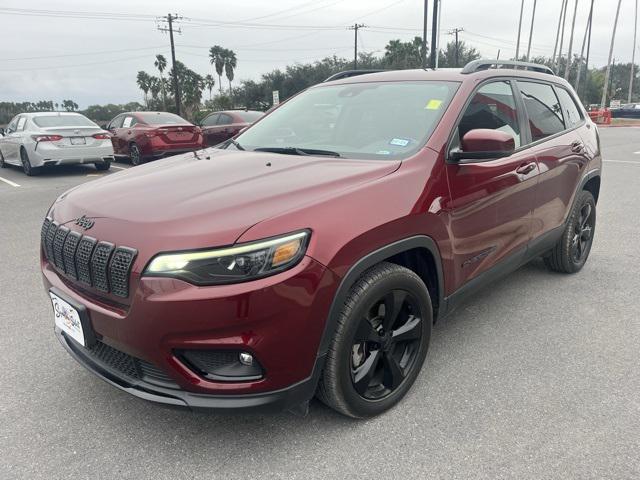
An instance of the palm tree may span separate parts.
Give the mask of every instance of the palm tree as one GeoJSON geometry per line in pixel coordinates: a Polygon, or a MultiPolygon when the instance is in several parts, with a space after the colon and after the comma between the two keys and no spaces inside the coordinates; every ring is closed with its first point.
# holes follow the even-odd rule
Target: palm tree
{"type": "Polygon", "coordinates": [[[219,78],[219,82],[220,94],[222,94],[222,89],[221,78],[225,65],[225,51],[227,51],[218,45],[216,45],[210,48],[209,53],[210,63],[215,66],[216,72],[219,78]]]}
{"type": "Polygon", "coordinates": [[[210,97],[210,101],[212,98],[212,90],[215,85],[215,81],[212,75],[211,74],[207,74],[204,78],[204,84],[207,89],[209,91],[210,97]]]}
{"type": "Polygon", "coordinates": [[[137,84],[144,93],[144,97],[145,103],[148,109],[148,99],[147,95],[151,87],[151,77],[147,73],[143,71],[139,71],[137,75],[137,84]]]}
{"type": "Polygon", "coordinates": [[[229,82],[229,95],[232,96],[232,90],[231,83],[234,78],[234,70],[237,65],[237,58],[235,53],[231,50],[225,49],[225,63],[224,61],[225,72],[229,82]]]}
{"type": "Polygon", "coordinates": [[[166,58],[162,55],[158,54],[154,63],[155,66],[158,70],[160,74],[160,84],[162,92],[163,100],[163,105],[165,111],[167,108],[165,84],[163,74],[167,66],[167,62],[166,58]]]}

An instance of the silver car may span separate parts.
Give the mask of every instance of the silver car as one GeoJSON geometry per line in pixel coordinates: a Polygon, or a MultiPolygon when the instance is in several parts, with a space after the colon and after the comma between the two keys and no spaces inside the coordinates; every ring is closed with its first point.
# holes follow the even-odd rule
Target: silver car
{"type": "Polygon", "coordinates": [[[44,165],[78,164],[93,163],[98,170],[108,170],[114,158],[114,152],[109,133],[81,114],[70,112],[41,112],[19,114],[11,120],[0,138],[0,166],[14,165],[22,167],[25,174],[30,176],[38,174],[44,165]]]}

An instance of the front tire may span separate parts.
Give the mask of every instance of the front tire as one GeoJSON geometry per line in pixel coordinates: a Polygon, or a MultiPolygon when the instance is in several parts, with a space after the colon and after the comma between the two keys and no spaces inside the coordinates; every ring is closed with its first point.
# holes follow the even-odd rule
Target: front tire
{"type": "Polygon", "coordinates": [[[563,273],[575,273],[582,269],[587,260],[592,246],[596,222],[596,207],[593,195],[588,191],[582,190],[578,195],[562,236],[554,248],[544,258],[545,265],[551,270],[563,273]]]}
{"type": "Polygon", "coordinates": [[[411,387],[420,371],[425,359],[430,338],[433,314],[429,293],[424,283],[413,271],[395,264],[384,262],[366,271],[352,288],[340,314],[335,334],[329,349],[317,393],[321,401],[344,415],[356,418],[363,418],[375,416],[391,408],[401,400],[411,387]]]}
{"type": "Polygon", "coordinates": [[[20,151],[20,155],[24,173],[28,176],[35,176],[41,174],[41,167],[34,167],[32,166],[27,153],[25,149],[21,147],[20,151]]]}
{"type": "Polygon", "coordinates": [[[0,168],[8,168],[8,164],[5,162],[4,157],[1,151],[0,152],[0,168]]]}

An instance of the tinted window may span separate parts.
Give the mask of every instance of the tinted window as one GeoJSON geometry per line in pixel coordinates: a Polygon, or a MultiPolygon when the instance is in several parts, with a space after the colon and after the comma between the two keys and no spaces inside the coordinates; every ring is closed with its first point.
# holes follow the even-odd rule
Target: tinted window
{"type": "Polygon", "coordinates": [[[539,83],[518,81],[518,84],[522,93],[528,114],[532,138],[534,142],[562,131],[565,129],[561,108],[558,100],[551,85],[539,83]]]}
{"type": "Polygon", "coordinates": [[[150,125],[174,125],[172,124],[190,125],[190,123],[185,120],[177,115],[169,113],[163,112],[147,112],[143,113],[137,113],[142,121],[150,125]]]}
{"type": "Polygon", "coordinates": [[[562,106],[563,116],[566,124],[568,128],[574,127],[581,123],[583,118],[573,98],[569,92],[563,88],[556,88],[556,91],[560,100],[562,106]]]}
{"type": "Polygon", "coordinates": [[[122,128],[123,121],[125,117],[123,116],[119,116],[112,120],[108,127],[110,129],[122,128]]]}
{"type": "Polygon", "coordinates": [[[217,114],[213,114],[208,116],[202,121],[202,126],[212,126],[216,125],[219,115],[217,114]]]}
{"type": "Polygon", "coordinates": [[[368,82],[338,85],[324,84],[314,87],[284,103],[237,138],[238,142],[248,150],[259,148],[297,147],[303,149],[329,150],[347,158],[380,159],[404,158],[418,151],[430,136],[459,86],[458,82],[436,81],[368,82]]]}
{"type": "Polygon", "coordinates": [[[226,114],[220,114],[217,124],[220,125],[228,125],[234,123],[233,119],[230,115],[226,114]]]}
{"type": "Polygon", "coordinates": [[[16,128],[19,116],[17,116],[13,118],[7,126],[7,130],[9,130],[13,132],[17,129],[16,128]]]}
{"type": "Polygon", "coordinates": [[[48,115],[44,116],[37,116],[33,117],[33,122],[39,127],[45,128],[52,127],[97,127],[97,125],[82,115],[48,115]]]}
{"type": "Polygon", "coordinates": [[[264,116],[264,113],[260,112],[250,111],[242,111],[234,113],[244,122],[248,123],[252,123],[264,116]]]}
{"type": "Polygon", "coordinates": [[[457,143],[455,137],[453,147],[458,148],[460,140],[468,131],[476,129],[489,129],[500,130],[513,136],[516,149],[521,145],[521,131],[518,120],[515,100],[510,82],[506,81],[500,81],[487,84],[481,87],[473,97],[459,124],[457,143]]]}

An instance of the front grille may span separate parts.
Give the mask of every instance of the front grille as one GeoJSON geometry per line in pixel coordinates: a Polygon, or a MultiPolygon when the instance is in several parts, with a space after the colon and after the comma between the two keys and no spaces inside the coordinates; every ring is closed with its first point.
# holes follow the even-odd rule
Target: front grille
{"type": "Polygon", "coordinates": [[[41,237],[45,254],[47,258],[56,269],[71,279],[104,293],[111,293],[116,296],[124,298],[129,297],[129,286],[131,269],[137,254],[137,250],[127,247],[117,247],[111,243],[97,240],[89,236],[84,236],[46,218],[41,229],[41,237]]]}
{"type": "Polygon", "coordinates": [[[141,380],[153,384],[169,388],[179,389],[179,387],[165,372],[158,367],[148,362],[144,361],[112,347],[103,342],[97,341],[95,345],[87,349],[77,347],[71,342],[67,342],[79,353],[88,355],[92,361],[132,380],[141,380]]]}

